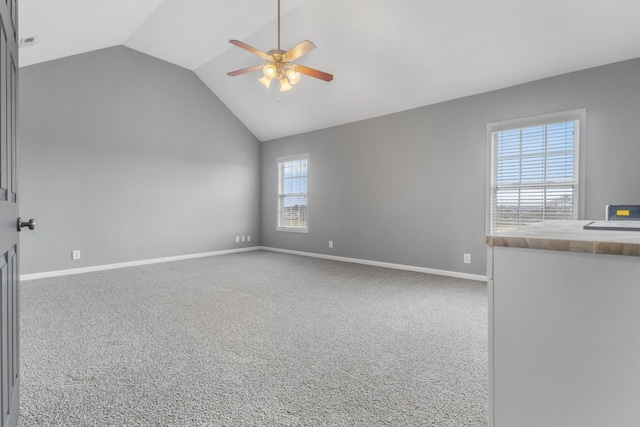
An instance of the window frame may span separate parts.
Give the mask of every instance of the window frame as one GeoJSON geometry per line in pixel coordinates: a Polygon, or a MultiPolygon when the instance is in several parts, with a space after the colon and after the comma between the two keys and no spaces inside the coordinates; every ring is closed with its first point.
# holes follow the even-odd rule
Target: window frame
{"type": "Polygon", "coordinates": [[[309,223],[310,219],[309,212],[309,153],[301,153],[301,154],[279,157],[276,159],[277,169],[277,185],[276,214],[276,231],[280,231],[298,233],[309,233],[309,223]],[[283,164],[290,162],[298,161],[300,160],[306,160],[307,164],[306,191],[301,193],[283,193],[283,164]],[[283,225],[283,219],[282,215],[283,211],[282,206],[282,201],[284,197],[289,196],[297,196],[305,195],[307,203],[307,220],[306,227],[296,227],[283,225]]]}
{"type": "Polygon", "coordinates": [[[494,144],[493,136],[495,132],[545,125],[568,121],[577,121],[575,144],[575,163],[574,170],[578,177],[574,181],[577,188],[575,192],[577,209],[577,219],[583,219],[585,210],[585,175],[584,171],[585,165],[584,157],[586,134],[586,120],[587,112],[586,108],[577,109],[528,117],[488,123],[486,129],[487,156],[486,161],[486,213],[485,230],[487,235],[495,233],[493,229],[493,222],[494,172],[493,156],[494,144]]]}

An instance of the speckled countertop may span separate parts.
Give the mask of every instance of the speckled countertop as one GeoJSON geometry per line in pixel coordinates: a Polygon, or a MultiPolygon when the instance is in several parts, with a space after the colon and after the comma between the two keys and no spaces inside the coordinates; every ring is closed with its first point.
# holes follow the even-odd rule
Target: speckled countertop
{"type": "Polygon", "coordinates": [[[582,227],[592,221],[570,221],[556,220],[531,225],[515,230],[486,236],[486,246],[540,249],[587,253],[621,255],[640,256],[640,231],[592,230],[586,230],[582,227]]]}

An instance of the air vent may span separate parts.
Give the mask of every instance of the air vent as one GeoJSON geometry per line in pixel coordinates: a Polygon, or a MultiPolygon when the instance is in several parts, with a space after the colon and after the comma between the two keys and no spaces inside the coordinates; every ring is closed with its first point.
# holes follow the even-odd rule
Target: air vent
{"type": "Polygon", "coordinates": [[[26,37],[21,39],[19,46],[21,48],[25,47],[29,47],[35,44],[36,42],[37,37],[35,36],[31,37],[26,37]]]}

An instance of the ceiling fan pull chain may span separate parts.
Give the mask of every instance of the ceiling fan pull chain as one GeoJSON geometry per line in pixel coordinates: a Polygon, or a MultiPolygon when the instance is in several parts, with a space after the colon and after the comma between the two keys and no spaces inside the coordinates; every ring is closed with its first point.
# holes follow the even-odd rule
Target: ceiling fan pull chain
{"type": "Polygon", "coordinates": [[[278,89],[280,89],[276,91],[277,93],[277,100],[276,98],[278,105],[280,102],[281,87],[281,83],[279,79],[278,81],[278,89]]]}

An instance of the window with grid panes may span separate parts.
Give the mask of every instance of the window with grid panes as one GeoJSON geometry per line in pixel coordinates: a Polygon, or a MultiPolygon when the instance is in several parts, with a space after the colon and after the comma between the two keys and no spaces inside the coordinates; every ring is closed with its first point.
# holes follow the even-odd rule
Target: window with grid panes
{"type": "Polygon", "coordinates": [[[541,120],[525,120],[521,122],[511,122],[507,125],[495,125],[491,131],[491,178],[490,225],[491,233],[499,233],[546,220],[560,219],[573,220],[578,219],[580,122],[581,114],[572,112],[550,116],[541,120]]]}
{"type": "Polygon", "coordinates": [[[308,154],[300,154],[300,155],[278,158],[278,195],[277,230],[281,231],[308,232],[308,198],[307,194],[308,178],[308,154]]]}

